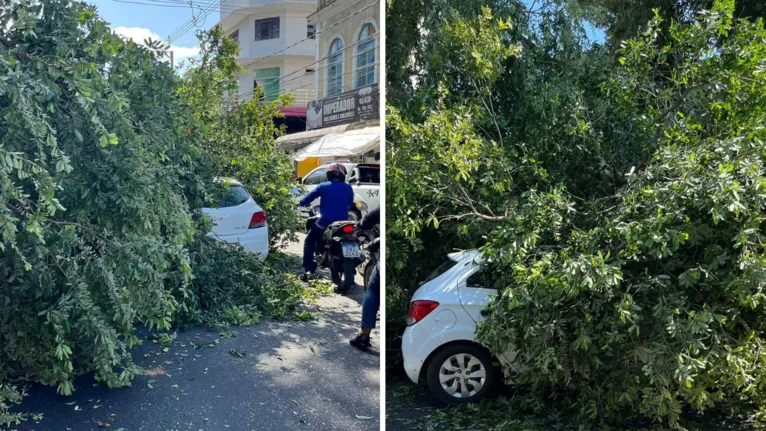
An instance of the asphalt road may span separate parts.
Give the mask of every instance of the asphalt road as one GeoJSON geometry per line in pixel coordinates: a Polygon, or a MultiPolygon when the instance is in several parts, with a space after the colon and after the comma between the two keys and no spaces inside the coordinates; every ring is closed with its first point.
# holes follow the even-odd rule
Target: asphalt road
{"type": "MultiPolygon", "coordinates": [[[[136,378],[130,388],[110,389],[87,375],[76,380],[76,392],[70,397],[58,396],[54,387],[32,386],[23,404],[13,410],[42,414],[42,420],[28,420],[14,430],[119,430],[123,431],[152,430],[379,430],[379,337],[373,337],[373,350],[365,353],[350,347],[347,340],[358,331],[361,314],[362,287],[358,287],[347,297],[333,295],[322,297],[316,305],[320,318],[312,322],[283,322],[265,321],[251,327],[230,328],[237,335],[233,338],[224,336],[210,328],[198,327],[179,334],[166,353],[162,347],[147,340],[133,351],[133,359],[145,369],[145,374],[136,378]]],[[[301,244],[293,244],[284,251],[291,253],[300,252],[301,244]]]]}

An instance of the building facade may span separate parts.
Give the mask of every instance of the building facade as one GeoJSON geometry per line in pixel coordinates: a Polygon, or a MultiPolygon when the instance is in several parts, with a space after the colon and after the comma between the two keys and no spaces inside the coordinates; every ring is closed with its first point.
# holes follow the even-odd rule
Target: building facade
{"type": "Polygon", "coordinates": [[[302,125],[305,119],[307,103],[316,98],[316,39],[314,25],[309,23],[307,17],[317,10],[317,0],[221,0],[219,24],[225,34],[239,43],[240,47],[239,63],[248,71],[239,76],[239,99],[244,100],[252,99],[256,87],[261,87],[266,101],[274,100],[279,94],[291,94],[295,97],[292,106],[283,108],[283,112],[289,117],[298,117],[302,125]]]}
{"type": "Polygon", "coordinates": [[[293,154],[298,175],[302,176],[321,164],[335,160],[375,163],[380,157],[379,135],[380,114],[379,110],[380,94],[380,0],[317,0],[315,10],[307,16],[307,24],[317,33],[314,56],[314,98],[306,104],[306,131],[281,136],[277,141],[280,148],[293,154]]]}
{"type": "Polygon", "coordinates": [[[318,7],[315,13],[308,17],[319,33],[316,58],[320,61],[316,76],[317,100],[378,83],[380,76],[380,42],[379,31],[380,13],[379,0],[318,0],[318,7]]]}

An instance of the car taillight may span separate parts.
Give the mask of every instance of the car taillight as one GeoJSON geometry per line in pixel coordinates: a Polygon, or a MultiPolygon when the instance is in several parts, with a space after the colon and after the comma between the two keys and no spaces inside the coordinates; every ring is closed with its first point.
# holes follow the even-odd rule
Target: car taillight
{"type": "Polygon", "coordinates": [[[342,232],[345,233],[352,233],[354,230],[354,226],[352,225],[345,225],[344,227],[343,225],[342,232]]]}
{"type": "Polygon", "coordinates": [[[252,217],[249,225],[249,229],[252,229],[264,227],[266,225],[267,219],[266,215],[264,211],[260,211],[255,213],[254,213],[252,217]]]}
{"type": "Polygon", "coordinates": [[[423,319],[435,309],[439,306],[439,302],[424,300],[418,300],[411,303],[407,319],[407,325],[411,326],[423,319]]]}

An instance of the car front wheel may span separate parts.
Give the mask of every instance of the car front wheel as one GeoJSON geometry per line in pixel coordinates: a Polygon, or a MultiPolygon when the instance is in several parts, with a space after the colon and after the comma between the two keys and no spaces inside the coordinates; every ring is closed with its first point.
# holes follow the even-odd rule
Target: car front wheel
{"type": "Polygon", "coordinates": [[[448,404],[463,404],[475,402],[494,393],[501,379],[501,370],[492,364],[492,359],[489,353],[483,348],[477,345],[468,343],[461,343],[448,346],[436,353],[431,360],[427,369],[426,381],[430,391],[439,401],[448,404]]]}

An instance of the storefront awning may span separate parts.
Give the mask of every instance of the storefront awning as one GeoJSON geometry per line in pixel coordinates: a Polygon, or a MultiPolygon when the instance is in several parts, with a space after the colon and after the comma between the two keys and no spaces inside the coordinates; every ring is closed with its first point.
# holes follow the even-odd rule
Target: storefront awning
{"type": "Polygon", "coordinates": [[[340,133],[331,133],[325,135],[292,156],[292,160],[301,161],[309,157],[348,157],[361,155],[380,146],[380,126],[344,131],[340,133]]]}
{"type": "Polygon", "coordinates": [[[340,133],[353,130],[358,130],[370,127],[374,127],[380,125],[378,120],[373,120],[360,123],[354,123],[346,124],[302,132],[294,133],[282,136],[276,140],[277,148],[284,150],[293,151],[314,142],[325,135],[335,133],[340,133]]]}

